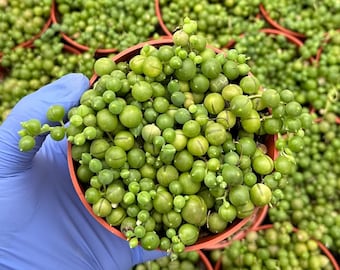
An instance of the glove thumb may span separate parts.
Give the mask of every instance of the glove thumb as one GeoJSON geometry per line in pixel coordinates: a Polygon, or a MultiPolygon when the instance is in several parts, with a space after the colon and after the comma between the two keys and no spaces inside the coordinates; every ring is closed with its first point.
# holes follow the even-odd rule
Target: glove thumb
{"type": "Polygon", "coordinates": [[[42,125],[49,122],[46,117],[46,112],[51,105],[62,105],[66,112],[72,107],[78,104],[81,96],[84,91],[89,88],[89,79],[82,74],[78,73],[72,73],[62,77],[59,79],[22,98],[16,105],[0,127],[0,155],[1,159],[0,168],[0,175],[9,174],[9,175],[23,171],[30,168],[34,155],[40,148],[46,136],[46,135],[37,136],[36,145],[32,151],[24,152],[20,152],[18,145],[20,138],[18,131],[22,129],[21,123],[30,119],[39,119],[42,125]]]}

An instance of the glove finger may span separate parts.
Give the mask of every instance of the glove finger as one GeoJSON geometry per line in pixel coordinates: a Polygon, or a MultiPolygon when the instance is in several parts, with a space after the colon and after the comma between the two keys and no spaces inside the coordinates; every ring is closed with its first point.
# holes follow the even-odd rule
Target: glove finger
{"type": "Polygon", "coordinates": [[[144,249],[140,246],[135,247],[137,248],[132,249],[133,256],[132,254],[133,261],[133,265],[135,265],[146,262],[147,261],[155,260],[161,257],[167,256],[168,254],[167,252],[158,250],[154,250],[148,251],[144,249]]]}
{"type": "Polygon", "coordinates": [[[89,88],[89,79],[82,74],[78,73],[73,73],[64,76],[57,80],[22,98],[16,105],[0,127],[0,154],[2,161],[0,164],[0,173],[14,173],[25,170],[31,166],[31,163],[36,152],[40,149],[41,145],[44,140],[46,135],[41,135],[36,138],[36,145],[32,151],[26,152],[19,152],[18,143],[20,139],[18,132],[22,128],[20,123],[32,119],[36,119],[40,120],[41,124],[48,123],[46,116],[46,112],[51,105],[62,105],[65,109],[66,112],[72,107],[78,104],[81,96],[84,91],[89,88]]]}

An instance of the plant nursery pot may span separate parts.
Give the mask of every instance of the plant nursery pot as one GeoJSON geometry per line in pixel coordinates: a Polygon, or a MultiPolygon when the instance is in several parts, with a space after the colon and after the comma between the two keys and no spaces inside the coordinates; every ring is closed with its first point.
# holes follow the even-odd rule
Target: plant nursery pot
{"type": "Polygon", "coordinates": [[[80,51],[72,46],[68,45],[69,44],[64,44],[63,49],[65,51],[72,54],[81,54],[81,51],[80,51]]]}
{"type": "MultiPolygon", "coordinates": [[[[325,45],[326,47],[328,42],[329,44],[330,36],[329,38],[329,33],[326,33],[325,36],[325,44],[318,49],[316,54],[314,58],[313,59],[314,62],[318,63],[320,60],[320,58],[322,54],[324,47],[325,45]]],[[[340,35],[340,29],[338,29],[336,33],[340,35]]]]}
{"type": "MultiPolygon", "coordinates": [[[[334,270],[340,270],[339,264],[338,263],[336,259],[328,248],[319,241],[317,241],[318,246],[319,248],[322,252],[329,260],[334,268],[334,270]]],[[[256,228],[253,228],[252,231],[256,231],[265,230],[273,227],[273,225],[271,224],[264,224],[256,228]]],[[[222,270],[222,262],[220,258],[216,263],[214,267],[214,270],[222,270]]],[[[298,230],[297,228],[293,228],[293,232],[299,231],[298,230]]],[[[244,233],[243,238],[245,235],[244,233]]],[[[243,237],[239,238],[240,239],[243,237]]]]}
{"type": "Polygon", "coordinates": [[[155,0],[155,9],[159,24],[162,30],[165,34],[165,35],[170,36],[172,36],[172,34],[166,26],[164,22],[162,17],[160,5],[159,0],[155,0]]]}
{"type": "Polygon", "coordinates": [[[286,39],[294,44],[299,47],[302,46],[303,46],[303,42],[300,39],[293,35],[285,31],[279,30],[281,29],[264,28],[265,29],[261,29],[260,31],[267,34],[280,35],[282,35],[287,38],[286,39]]]}
{"type": "MultiPolygon", "coordinates": [[[[40,32],[34,35],[30,38],[27,40],[21,43],[16,45],[13,49],[14,49],[18,47],[28,47],[32,46],[33,42],[37,39],[49,28],[52,23],[52,19],[50,15],[47,20],[40,31],[40,32]]],[[[4,53],[0,51],[0,59],[3,54],[4,53]]],[[[52,6],[51,9],[52,11],[52,6]]]]}
{"type": "MultiPolygon", "coordinates": [[[[64,40],[76,48],[81,51],[88,51],[90,48],[87,46],[83,44],[81,44],[77,42],[73,39],[63,32],[61,32],[61,35],[64,40]]],[[[59,24],[57,10],[55,1],[52,2],[51,15],[51,22],[55,24],[59,24]]],[[[103,49],[96,49],[96,53],[103,54],[110,54],[115,52],[118,50],[115,48],[110,48],[106,49],[102,48],[103,49]]]]}
{"type": "MultiPolygon", "coordinates": [[[[137,54],[143,46],[148,44],[157,46],[164,45],[172,45],[173,43],[171,37],[166,37],[165,35],[165,37],[158,40],[152,40],[140,43],[125,50],[119,53],[112,58],[112,60],[118,63],[118,62],[122,62],[127,61],[137,54]]],[[[91,86],[98,78],[98,74],[93,74],[94,75],[90,78],[90,82],[91,86]]]]}
{"type": "Polygon", "coordinates": [[[301,33],[290,30],[284,27],[278,23],[278,22],[271,18],[268,12],[265,8],[263,4],[261,3],[259,6],[260,11],[265,20],[273,27],[276,29],[277,29],[290,35],[294,36],[298,38],[303,39],[305,38],[305,35],[301,33]]]}
{"type": "Polygon", "coordinates": [[[35,35],[30,39],[18,45],[17,47],[28,47],[33,44],[33,42],[41,36],[50,26],[52,22],[52,20],[50,16],[39,33],[35,35]]]}
{"type": "MultiPolygon", "coordinates": [[[[204,249],[214,245],[234,235],[250,225],[256,225],[260,224],[265,214],[266,208],[264,208],[260,211],[256,211],[255,216],[250,216],[243,219],[236,219],[222,232],[217,234],[205,233],[208,235],[201,235],[196,243],[185,248],[185,251],[192,251],[204,249]]],[[[75,162],[72,158],[72,152],[71,154],[72,144],[69,142],[68,147],[67,156],[69,173],[70,173],[73,185],[78,196],[84,206],[91,215],[106,229],[122,239],[126,239],[125,235],[118,229],[108,224],[106,220],[96,215],[92,209],[91,205],[87,201],[84,194],[84,190],[77,178],[76,173],[76,166],[75,162]]],[[[169,37],[158,40],[153,40],[141,43],[127,49],[119,53],[111,59],[117,63],[124,61],[127,61],[139,53],[142,48],[146,45],[152,45],[156,47],[163,45],[173,45],[173,40],[169,37]]],[[[269,136],[265,143],[268,149],[268,153],[273,159],[277,154],[275,147],[275,136],[269,136]]],[[[99,77],[94,73],[90,80],[90,84],[93,85],[99,77]]],[[[215,52],[221,52],[217,48],[215,52]]]]}
{"type": "Polygon", "coordinates": [[[199,266],[203,266],[199,268],[201,269],[204,270],[213,270],[213,267],[209,259],[204,253],[203,251],[199,250],[197,250],[198,253],[200,257],[200,261],[202,265],[199,266]]]}
{"type": "MultiPolygon", "coordinates": [[[[81,51],[86,51],[90,50],[90,47],[86,46],[85,44],[81,44],[75,40],[65,33],[61,31],[61,35],[64,40],[68,43],[76,48],[81,51]]],[[[117,53],[118,49],[116,48],[99,48],[95,50],[96,55],[98,55],[98,57],[109,55],[113,53],[117,53]]],[[[57,5],[55,1],[53,1],[51,11],[51,22],[56,24],[60,23],[60,18],[58,18],[58,13],[56,5],[57,5]]]]}

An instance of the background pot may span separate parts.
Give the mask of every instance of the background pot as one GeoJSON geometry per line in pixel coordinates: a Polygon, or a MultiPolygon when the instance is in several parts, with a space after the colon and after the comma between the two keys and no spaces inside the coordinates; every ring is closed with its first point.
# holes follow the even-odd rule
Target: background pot
{"type": "MultiPolygon", "coordinates": [[[[51,25],[52,24],[52,20],[51,16],[49,16],[46,21],[39,33],[38,33],[34,35],[30,38],[23,42],[16,45],[13,49],[14,49],[18,47],[29,47],[33,45],[34,41],[40,37],[51,25]]],[[[0,51],[0,59],[3,54],[4,53],[0,51]]],[[[53,7],[51,5],[51,11],[53,7]]]]}
{"type": "MultiPolygon", "coordinates": [[[[321,242],[317,241],[318,246],[322,253],[327,256],[335,270],[339,270],[340,268],[336,259],[333,255],[327,248],[327,247],[322,244],[321,242]]],[[[257,231],[264,230],[274,227],[273,226],[272,224],[266,224],[264,225],[263,225],[253,229],[253,231],[257,231]]],[[[214,270],[221,270],[222,268],[222,262],[220,258],[215,265],[214,268],[214,270]]],[[[299,231],[298,230],[297,228],[293,228],[293,232],[299,231]]]]}
{"type": "MultiPolygon", "coordinates": [[[[63,39],[72,46],[76,48],[81,51],[87,51],[91,49],[87,46],[79,43],[74,40],[63,32],[60,33],[63,39]]],[[[56,24],[61,23],[58,21],[58,17],[56,3],[57,2],[53,1],[51,11],[51,19],[52,23],[56,24]]],[[[97,49],[96,52],[99,53],[104,54],[108,54],[116,52],[117,50],[116,48],[112,48],[110,49],[97,49]]]]}
{"type": "Polygon", "coordinates": [[[278,22],[271,18],[268,12],[265,8],[263,4],[261,3],[259,6],[260,11],[265,20],[273,27],[277,29],[290,35],[294,36],[298,38],[303,39],[305,38],[305,35],[301,33],[296,32],[288,29],[279,24],[278,22]]]}

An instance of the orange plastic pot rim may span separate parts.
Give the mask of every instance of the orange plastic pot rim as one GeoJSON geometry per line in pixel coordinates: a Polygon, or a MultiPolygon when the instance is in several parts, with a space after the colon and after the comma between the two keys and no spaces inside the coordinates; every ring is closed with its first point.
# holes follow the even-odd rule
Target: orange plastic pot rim
{"type": "MultiPolygon", "coordinates": [[[[79,43],[74,40],[63,32],[61,32],[61,35],[63,39],[71,45],[82,51],[87,51],[91,49],[87,46],[79,43]]],[[[51,15],[51,22],[55,24],[58,24],[57,15],[57,10],[55,1],[52,2],[51,15]]],[[[96,53],[107,54],[113,53],[117,51],[117,49],[115,48],[110,48],[106,49],[96,49],[96,53]]]]}
{"type": "MultiPolygon", "coordinates": [[[[34,35],[29,39],[15,46],[13,49],[20,47],[24,47],[25,48],[31,46],[35,40],[39,38],[50,26],[52,22],[52,21],[51,17],[49,17],[46,22],[43,26],[43,27],[40,31],[40,32],[34,35]]],[[[0,51],[0,59],[3,54],[4,53],[0,51]]]]}
{"type": "Polygon", "coordinates": [[[280,35],[285,36],[287,40],[288,40],[299,47],[302,46],[303,46],[303,42],[299,39],[293,35],[290,34],[284,31],[278,29],[268,28],[262,28],[264,29],[260,29],[260,33],[261,32],[268,34],[280,35]]]}
{"type": "Polygon", "coordinates": [[[210,261],[206,255],[205,255],[203,251],[199,250],[197,250],[198,255],[199,253],[200,258],[203,263],[205,267],[205,270],[213,270],[213,268],[210,261]]]}
{"type": "MultiPolygon", "coordinates": [[[[314,59],[313,60],[318,64],[320,60],[322,52],[323,52],[323,48],[325,47],[321,46],[318,50],[314,59]]],[[[326,42],[325,46],[327,46],[327,44],[329,41],[329,33],[326,33],[325,36],[325,44],[326,42]]],[[[340,35],[340,29],[339,29],[337,30],[336,30],[340,35]]]]}
{"type": "Polygon", "coordinates": [[[298,38],[305,38],[305,35],[301,33],[290,30],[284,27],[277,22],[271,18],[269,14],[262,3],[260,3],[259,8],[262,15],[265,19],[271,26],[288,34],[294,36],[298,38]]]}
{"type": "Polygon", "coordinates": [[[156,15],[158,19],[158,22],[160,26],[164,33],[168,36],[172,36],[172,34],[166,26],[164,22],[162,17],[160,5],[159,0],[155,0],[155,9],[156,15]]]}

